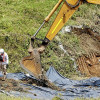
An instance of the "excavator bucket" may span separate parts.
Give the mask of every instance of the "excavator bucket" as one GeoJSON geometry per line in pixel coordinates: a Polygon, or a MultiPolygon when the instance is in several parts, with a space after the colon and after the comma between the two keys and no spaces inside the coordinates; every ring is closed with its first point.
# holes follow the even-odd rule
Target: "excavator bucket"
{"type": "Polygon", "coordinates": [[[39,54],[38,49],[33,49],[32,44],[30,41],[30,46],[28,51],[30,55],[26,57],[25,57],[21,60],[21,64],[20,62],[22,68],[27,71],[30,75],[34,76],[38,79],[41,79],[42,71],[41,63],[40,58],[40,52],[39,54]]]}
{"type": "Polygon", "coordinates": [[[28,72],[29,74],[33,76],[40,82],[45,86],[47,86],[53,89],[61,91],[64,91],[66,89],[61,89],[58,87],[54,85],[56,84],[51,83],[47,78],[45,74],[43,72],[41,65],[40,57],[40,53],[44,51],[42,50],[46,49],[42,46],[39,48],[37,48],[33,49],[32,42],[31,40],[29,50],[28,51],[30,55],[26,57],[25,57],[22,59],[20,64],[22,68],[28,72]]]}

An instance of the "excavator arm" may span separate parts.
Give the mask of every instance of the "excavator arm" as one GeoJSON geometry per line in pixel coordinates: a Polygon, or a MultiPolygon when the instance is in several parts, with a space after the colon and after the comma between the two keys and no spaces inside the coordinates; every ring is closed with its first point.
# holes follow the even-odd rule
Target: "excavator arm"
{"type": "Polygon", "coordinates": [[[87,0],[88,3],[99,4],[100,4],[100,0],[87,0]]]}
{"type": "MultiPolygon", "coordinates": [[[[65,0],[57,16],[54,21],[47,34],[46,37],[48,39],[51,41],[59,31],[65,24],[74,13],[85,0],[65,0]]],[[[87,2],[96,4],[100,4],[100,0],[87,0],[87,2]]],[[[49,14],[49,17],[48,16],[46,20],[48,20],[50,17],[50,15],[53,15],[51,14],[49,14]]],[[[58,6],[62,1],[64,0],[59,0],[58,6]]]]}
{"type": "MultiPolygon", "coordinates": [[[[36,77],[37,79],[42,80],[47,80],[47,79],[43,72],[42,65],[41,67],[40,55],[45,49],[47,45],[55,36],[65,24],[74,13],[85,0],[59,0],[58,2],[53,9],[49,14],[44,20],[44,21],[37,31],[36,32],[32,37],[30,43],[30,45],[28,51],[30,55],[26,57],[24,57],[21,61],[21,67],[25,69],[28,73],[36,77]],[[45,23],[49,21],[50,18],[54,13],[60,5],[61,3],[62,5],[62,6],[54,21],[46,35],[40,47],[36,48],[33,48],[34,40],[38,39],[37,38],[36,36],[45,23]]],[[[100,1],[98,0],[87,0],[87,2],[91,3],[100,4],[100,1]]]]}
{"type": "Polygon", "coordinates": [[[80,0],[76,1],[78,0],[69,0],[72,2],[69,2],[65,1],[62,6],[58,14],[50,28],[46,36],[46,38],[50,40],[51,41],[59,31],[65,24],[73,14],[78,8],[81,4],[83,2],[80,0]]]}

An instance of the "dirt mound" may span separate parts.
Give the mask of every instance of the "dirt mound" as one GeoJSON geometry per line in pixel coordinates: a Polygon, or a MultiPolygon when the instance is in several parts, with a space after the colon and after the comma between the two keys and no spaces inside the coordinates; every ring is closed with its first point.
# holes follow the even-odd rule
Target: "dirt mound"
{"type": "Polygon", "coordinates": [[[84,52],[84,54],[81,54],[79,58],[77,60],[78,68],[81,72],[81,73],[86,75],[89,76],[100,76],[100,72],[99,74],[100,70],[100,36],[98,32],[96,32],[89,28],[83,27],[85,28],[73,28],[74,33],[77,34],[78,37],[80,41],[80,49],[81,47],[84,52]]]}
{"type": "Polygon", "coordinates": [[[90,54],[92,52],[96,54],[98,54],[96,53],[100,54],[100,37],[99,33],[94,31],[94,30],[91,29],[86,27],[82,28],[75,28],[75,27],[72,29],[75,34],[77,34],[78,37],[80,41],[80,46],[85,52],[85,54],[90,54]]]}
{"type": "Polygon", "coordinates": [[[81,72],[83,74],[89,76],[100,76],[100,56],[97,55],[96,57],[96,54],[92,53],[89,55],[83,55],[77,59],[78,68],[81,72]]]}
{"type": "Polygon", "coordinates": [[[14,80],[12,79],[8,79],[4,80],[0,79],[0,88],[1,90],[5,90],[9,92],[9,91],[13,90],[11,91],[18,91],[23,92],[21,91],[25,92],[25,90],[19,85],[19,81],[14,80]]]}
{"type": "Polygon", "coordinates": [[[82,45],[80,45],[82,48],[86,53],[87,54],[91,54],[89,53],[93,52],[97,54],[100,54],[100,43],[97,39],[90,35],[86,34],[81,34],[83,35],[79,36],[80,40],[80,44],[82,45]]]}
{"type": "Polygon", "coordinates": [[[48,80],[46,80],[42,81],[44,80],[40,81],[39,80],[28,77],[25,77],[27,78],[20,80],[26,84],[31,84],[35,86],[39,86],[51,88],[51,89],[60,91],[64,91],[66,89],[62,89],[58,87],[53,83],[48,80]]]}

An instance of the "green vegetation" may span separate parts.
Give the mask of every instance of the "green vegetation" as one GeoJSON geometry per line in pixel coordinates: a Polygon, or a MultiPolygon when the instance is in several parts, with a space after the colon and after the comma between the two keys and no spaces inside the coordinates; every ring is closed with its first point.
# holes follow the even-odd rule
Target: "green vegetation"
{"type": "MultiPolygon", "coordinates": [[[[77,99],[73,99],[76,100],[100,100],[100,98],[75,98],[77,99]]],[[[57,97],[55,97],[51,100],[62,100],[64,99],[60,99],[62,98],[55,96],[57,97]]]]}
{"type": "MultiPolygon", "coordinates": [[[[53,7],[58,1],[59,0],[1,0],[0,3],[1,7],[0,5],[0,48],[4,48],[7,53],[8,53],[10,62],[9,65],[8,72],[18,72],[23,71],[20,66],[20,62],[21,58],[27,56],[28,54],[27,50],[29,45],[30,37],[34,34],[41,24],[46,16],[47,16],[53,7]]],[[[69,77],[74,74],[76,74],[76,69],[73,68],[73,63],[74,63],[67,54],[63,54],[65,53],[58,47],[59,42],[60,41],[55,38],[48,46],[46,50],[42,55],[42,64],[46,71],[49,67],[49,66],[53,66],[62,74],[67,77],[69,77]]],[[[75,13],[72,17],[67,23],[67,25],[76,25],[74,24],[80,25],[84,23],[84,24],[88,24],[91,26],[93,26],[97,18],[97,16],[100,16],[100,11],[99,13],[100,6],[91,4],[83,4],[75,13]]],[[[78,38],[74,35],[72,34],[62,35],[61,32],[58,36],[66,49],[68,49],[73,52],[73,54],[79,51],[80,49],[78,46],[79,42],[78,38]]],[[[43,39],[45,36],[52,22],[58,11],[57,10],[49,22],[43,27],[38,36],[39,38],[43,39]]],[[[36,41],[36,44],[40,42],[36,41]]],[[[33,45],[36,46],[38,45],[33,45]]],[[[73,55],[76,56],[78,55],[73,55]]]]}
{"type": "Polygon", "coordinates": [[[87,98],[89,99],[83,98],[78,98],[73,100],[100,100],[100,98],[87,98]]]}
{"type": "Polygon", "coordinates": [[[57,97],[55,97],[51,100],[62,100],[64,99],[60,99],[62,98],[55,96],[57,97]]]}
{"type": "MultiPolygon", "coordinates": [[[[0,100],[33,100],[29,98],[19,97],[8,96],[4,94],[0,94],[0,100]]],[[[35,98],[34,100],[36,100],[35,98]]]]}
{"type": "MultiPolygon", "coordinates": [[[[4,94],[0,94],[0,100],[40,100],[38,99],[34,99],[23,97],[18,97],[8,96],[4,94]]],[[[100,98],[88,98],[90,99],[82,98],[77,98],[73,100],[100,100],[100,98]]],[[[61,97],[54,96],[56,97],[52,98],[52,100],[64,100],[60,98],[61,97]]]]}

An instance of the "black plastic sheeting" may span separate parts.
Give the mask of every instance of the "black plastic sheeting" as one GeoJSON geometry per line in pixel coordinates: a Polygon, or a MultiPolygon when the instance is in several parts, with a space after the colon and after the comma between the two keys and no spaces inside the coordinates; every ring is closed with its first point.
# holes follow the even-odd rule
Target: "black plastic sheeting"
{"type": "MultiPolygon", "coordinates": [[[[61,91],[53,90],[49,88],[30,85],[31,84],[19,84],[24,88],[30,88],[24,93],[25,92],[11,91],[8,93],[5,91],[6,94],[17,96],[19,97],[20,96],[24,96],[29,97],[33,99],[48,100],[52,100],[53,97],[57,96],[65,100],[69,100],[82,97],[85,98],[96,98],[100,97],[100,78],[98,77],[94,77],[89,79],[83,80],[77,81],[79,80],[73,80],[66,78],[58,73],[54,68],[55,67],[50,67],[46,74],[49,80],[55,84],[55,85],[60,87],[61,88],[65,89],[65,91],[61,91]]],[[[20,80],[24,78],[25,79],[26,77],[30,77],[32,76],[27,76],[23,73],[8,73],[7,75],[7,79],[9,79],[20,80]]],[[[2,75],[1,73],[0,76],[2,75]]]]}

